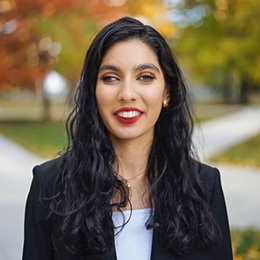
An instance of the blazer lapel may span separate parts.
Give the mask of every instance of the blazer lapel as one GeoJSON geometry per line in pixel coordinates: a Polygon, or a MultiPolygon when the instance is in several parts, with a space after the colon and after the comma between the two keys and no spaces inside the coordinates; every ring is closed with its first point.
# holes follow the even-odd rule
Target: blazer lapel
{"type": "Polygon", "coordinates": [[[154,231],[153,235],[152,250],[151,256],[151,260],[180,260],[178,259],[185,260],[209,260],[209,253],[208,251],[202,252],[195,252],[192,254],[188,256],[182,258],[176,257],[171,254],[167,252],[162,250],[161,246],[159,244],[159,238],[157,234],[158,233],[154,231]]]}
{"type": "Polygon", "coordinates": [[[159,244],[159,239],[156,231],[153,232],[152,249],[151,256],[151,260],[177,260],[174,256],[165,251],[163,251],[159,244]]]}
{"type": "Polygon", "coordinates": [[[110,253],[109,253],[102,259],[105,260],[117,260],[115,248],[115,244],[113,247],[113,248],[110,253]]]}

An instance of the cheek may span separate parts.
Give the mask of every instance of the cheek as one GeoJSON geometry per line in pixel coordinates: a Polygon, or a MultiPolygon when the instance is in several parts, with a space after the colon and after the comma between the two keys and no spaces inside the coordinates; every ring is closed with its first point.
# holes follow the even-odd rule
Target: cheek
{"type": "Polygon", "coordinates": [[[150,106],[154,106],[155,109],[155,107],[157,108],[162,106],[163,98],[164,89],[162,89],[159,85],[159,87],[152,90],[146,93],[146,99],[150,106]]]}
{"type": "Polygon", "coordinates": [[[96,92],[95,93],[98,104],[103,105],[101,106],[109,105],[113,104],[117,94],[116,92],[116,88],[112,88],[105,86],[102,85],[104,84],[98,84],[96,88],[96,92]]]}
{"type": "Polygon", "coordinates": [[[97,103],[98,103],[98,107],[107,106],[109,104],[110,100],[109,101],[110,97],[110,96],[106,90],[101,86],[97,85],[96,90],[96,94],[95,92],[97,103]]]}
{"type": "Polygon", "coordinates": [[[104,102],[105,94],[102,88],[98,85],[97,84],[95,93],[96,99],[98,104],[102,104],[104,102]]]}

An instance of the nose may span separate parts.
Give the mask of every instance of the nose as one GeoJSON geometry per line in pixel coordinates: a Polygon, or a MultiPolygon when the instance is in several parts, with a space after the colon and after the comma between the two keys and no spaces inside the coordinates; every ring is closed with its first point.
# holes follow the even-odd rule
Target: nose
{"type": "Polygon", "coordinates": [[[121,84],[119,89],[118,96],[118,100],[121,101],[127,102],[134,101],[138,98],[138,95],[135,88],[135,84],[130,80],[123,80],[121,84]]]}

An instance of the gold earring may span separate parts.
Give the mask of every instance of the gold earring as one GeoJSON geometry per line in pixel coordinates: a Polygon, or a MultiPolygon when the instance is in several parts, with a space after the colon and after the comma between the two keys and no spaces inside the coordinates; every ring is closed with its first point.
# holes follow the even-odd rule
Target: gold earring
{"type": "Polygon", "coordinates": [[[165,102],[164,100],[162,105],[164,108],[168,107],[168,103],[165,99],[165,102]]]}

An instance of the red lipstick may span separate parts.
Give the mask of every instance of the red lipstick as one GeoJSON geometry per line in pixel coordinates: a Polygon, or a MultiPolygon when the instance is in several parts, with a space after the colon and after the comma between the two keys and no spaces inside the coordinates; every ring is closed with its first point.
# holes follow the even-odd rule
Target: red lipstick
{"type": "Polygon", "coordinates": [[[122,108],[121,108],[115,111],[113,115],[114,115],[117,120],[121,123],[126,124],[132,124],[136,122],[143,114],[143,111],[135,107],[124,107],[122,108]],[[127,112],[130,111],[136,111],[140,113],[141,114],[128,118],[121,116],[118,115],[118,113],[123,112],[127,112]]]}

